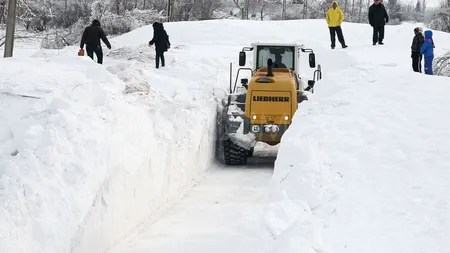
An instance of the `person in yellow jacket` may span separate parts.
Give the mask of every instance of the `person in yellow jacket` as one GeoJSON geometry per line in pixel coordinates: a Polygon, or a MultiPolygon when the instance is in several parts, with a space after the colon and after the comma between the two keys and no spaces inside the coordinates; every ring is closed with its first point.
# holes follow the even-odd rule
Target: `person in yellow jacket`
{"type": "Polygon", "coordinates": [[[329,28],[331,41],[331,48],[334,49],[335,47],[335,36],[337,32],[338,39],[342,46],[342,48],[344,48],[348,47],[345,42],[341,27],[341,23],[342,23],[344,19],[344,15],[343,11],[339,8],[337,1],[333,1],[331,6],[326,13],[326,20],[329,28]]]}

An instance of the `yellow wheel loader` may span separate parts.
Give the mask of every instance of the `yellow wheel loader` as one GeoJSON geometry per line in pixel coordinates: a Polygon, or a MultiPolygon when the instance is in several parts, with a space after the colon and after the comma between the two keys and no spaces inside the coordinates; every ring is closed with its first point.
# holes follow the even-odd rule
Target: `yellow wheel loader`
{"type": "Polygon", "coordinates": [[[290,125],[293,116],[301,102],[307,99],[307,92],[314,92],[314,83],[322,78],[321,65],[315,69],[312,80],[308,80],[306,87],[299,73],[299,61],[300,53],[309,53],[309,68],[316,68],[315,57],[313,50],[304,48],[303,45],[293,44],[254,43],[249,47],[244,47],[239,54],[239,66],[233,86],[232,62],[230,65],[230,82],[229,93],[222,103],[223,108],[218,113],[217,131],[218,135],[218,150],[220,159],[228,165],[246,165],[248,157],[253,155],[254,148],[257,142],[264,142],[272,146],[280,143],[281,138],[290,125]],[[252,68],[244,67],[246,63],[246,52],[253,52],[252,68]],[[240,79],[240,86],[238,82],[241,72],[247,72],[248,76],[240,79]]]}

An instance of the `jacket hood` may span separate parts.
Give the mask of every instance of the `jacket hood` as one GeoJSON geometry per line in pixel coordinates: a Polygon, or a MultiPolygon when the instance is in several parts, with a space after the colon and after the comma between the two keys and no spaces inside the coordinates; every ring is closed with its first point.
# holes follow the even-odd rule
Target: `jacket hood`
{"type": "Polygon", "coordinates": [[[95,18],[92,22],[92,25],[95,26],[100,26],[100,21],[96,19],[95,18]]]}
{"type": "Polygon", "coordinates": [[[152,24],[154,30],[163,30],[164,28],[163,29],[163,24],[159,22],[154,22],[153,25],[152,24]]]}
{"type": "Polygon", "coordinates": [[[430,39],[432,38],[432,34],[433,35],[431,30],[428,30],[424,32],[425,38],[430,39]]]}
{"type": "Polygon", "coordinates": [[[332,1],[331,6],[332,7],[335,2],[338,9],[339,7],[339,5],[337,1],[332,1]]]}

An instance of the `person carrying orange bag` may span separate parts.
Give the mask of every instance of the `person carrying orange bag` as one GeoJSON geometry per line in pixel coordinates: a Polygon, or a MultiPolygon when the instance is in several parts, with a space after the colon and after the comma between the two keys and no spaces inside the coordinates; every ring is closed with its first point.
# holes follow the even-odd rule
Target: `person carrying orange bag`
{"type": "Polygon", "coordinates": [[[106,44],[108,49],[111,49],[111,45],[106,36],[105,33],[101,27],[99,20],[95,19],[90,26],[86,27],[81,38],[80,49],[83,49],[86,43],[86,51],[88,56],[93,60],[93,54],[95,53],[97,57],[97,62],[102,65],[103,61],[103,53],[102,48],[100,43],[100,39],[106,44]]]}

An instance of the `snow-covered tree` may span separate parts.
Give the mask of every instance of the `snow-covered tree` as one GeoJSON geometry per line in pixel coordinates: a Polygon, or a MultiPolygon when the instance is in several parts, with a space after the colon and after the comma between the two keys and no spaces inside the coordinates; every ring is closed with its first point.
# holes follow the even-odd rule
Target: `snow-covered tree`
{"type": "Polygon", "coordinates": [[[450,77],[450,52],[447,52],[447,53],[441,56],[439,56],[435,58],[433,66],[435,76],[436,75],[446,76],[450,77]]]}
{"type": "Polygon", "coordinates": [[[417,0],[416,6],[415,6],[413,18],[414,20],[419,22],[423,22],[424,18],[424,13],[425,9],[422,6],[422,2],[419,0],[417,0]]]}
{"type": "Polygon", "coordinates": [[[397,24],[404,20],[404,15],[402,12],[402,5],[397,1],[399,0],[389,0],[386,7],[387,7],[388,12],[391,25],[392,24],[397,24]]]}
{"type": "Polygon", "coordinates": [[[447,32],[450,32],[450,0],[446,0],[442,2],[441,3],[441,7],[431,12],[427,21],[428,24],[431,29],[447,32]]]}

